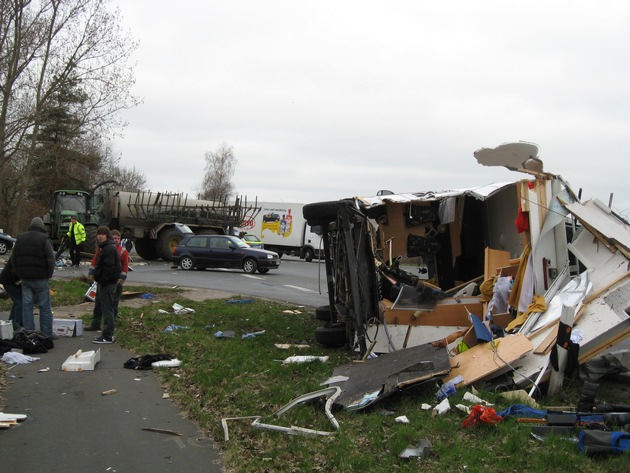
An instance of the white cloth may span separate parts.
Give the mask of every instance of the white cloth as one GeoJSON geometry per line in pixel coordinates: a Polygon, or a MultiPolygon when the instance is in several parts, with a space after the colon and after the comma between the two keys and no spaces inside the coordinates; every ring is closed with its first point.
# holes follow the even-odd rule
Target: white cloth
{"type": "Polygon", "coordinates": [[[39,360],[41,358],[33,357],[19,353],[15,352],[6,352],[2,357],[2,361],[9,364],[26,364],[35,361],[39,360]]]}

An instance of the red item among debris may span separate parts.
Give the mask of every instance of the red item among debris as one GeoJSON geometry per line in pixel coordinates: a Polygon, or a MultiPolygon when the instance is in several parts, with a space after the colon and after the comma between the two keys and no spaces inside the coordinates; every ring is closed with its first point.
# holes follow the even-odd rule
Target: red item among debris
{"type": "Polygon", "coordinates": [[[518,213],[516,218],[514,222],[516,229],[519,234],[529,230],[529,221],[528,212],[523,211],[521,206],[519,205],[518,213]]]}
{"type": "Polygon", "coordinates": [[[495,410],[491,407],[487,407],[482,405],[473,406],[470,414],[462,423],[462,428],[473,427],[482,424],[493,425],[503,420],[501,416],[497,415],[495,410]]]}

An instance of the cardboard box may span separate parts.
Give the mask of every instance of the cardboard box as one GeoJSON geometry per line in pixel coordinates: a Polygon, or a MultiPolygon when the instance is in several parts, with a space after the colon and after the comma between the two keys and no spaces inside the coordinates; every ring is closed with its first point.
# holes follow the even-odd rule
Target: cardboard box
{"type": "Polygon", "coordinates": [[[83,332],[82,320],[78,319],[53,319],[53,334],[58,336],[71,337],[81,336],[83,332]]]}
{"type": "Polygon", "coordinates": [[[10,321],[0,321],[0,338],[2,339],[6,339],[10,340],[13,339],[14,334],[13,327],[13,323],[10,321]]]}
{"type": "Polygon", "coordinates": [[[76,353],[68,357],[66,361],[62,365],[62,371],[70,371],[74,372],[95,370],[95,366],[100,360],[100,349],[91,351],[83,352],[80,350],[76,353]]]}

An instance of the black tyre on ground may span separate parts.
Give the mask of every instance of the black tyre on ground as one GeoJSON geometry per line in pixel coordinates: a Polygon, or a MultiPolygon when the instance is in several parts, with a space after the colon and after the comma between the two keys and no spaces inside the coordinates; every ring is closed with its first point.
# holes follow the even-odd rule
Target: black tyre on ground
{"type": "Polygon", "coordinates": [[[324,346],[337,347],[346,345],[347,341],[346,329],[344,324],[328,324],[316,328],[315,337],[316,342],[324,346]]]}
{"type": "Polygon", "coordinates": [[[168,228],[159,233],[156,247],[158,255],[161,258],[165,261],[172,261],[173,252],[177,245],[180,243],[184,236],[177,228],[168,228]]]}
{"type": "Polygon", "coordinates": [[[135,246],[137,254],[143,259],[149,261],[153,261],[159,258],[155,245],[156,241],[148,238],[140,238],[135,241],[135,246]]]}
{"type": "Polygon", "coordinates": [[[326,322],[331,322],[331,312],[330,305],[322,305],[324,306],[320,306],[315,309],[315,316],[316,320],[318,320],[326,322]]]}
{"type": "Polygon", "coordinates": [[[252,274],[256,272],[258,268],[258,265],[255,259],[251,258],[246,258],[243,262],[243,270],[245,273],[252,274]]]}

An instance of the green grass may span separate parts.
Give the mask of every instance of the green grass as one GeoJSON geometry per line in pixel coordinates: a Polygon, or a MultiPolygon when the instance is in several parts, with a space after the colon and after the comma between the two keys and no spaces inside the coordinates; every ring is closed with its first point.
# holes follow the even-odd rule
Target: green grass
{"type": "MultiPolygon", "coordinates": [[[[627,470],[628,456],[591,458],[580,453],[575,442],[554,436],[540,442],[532,438],[528,429],[509,419],[496,425],[465,429],[460,426],[466,415],[455,409],[437,418],[420,408],[422,403],[435,404],[435,382],[414,386],[389,397],[366,410],[355,412],[341,410],[334,413],[341,428],[331,437],[291,435],[252,428],[251,419],[228,421],[230,440],[225,443],[221,419],[230,417],[263,416],[266,423],[288,426],[294,425],[328,431],[334,430],[324,413],[321,403],[305,403],[277,418],[274,413],[294,398],[322,388],[320,383],[331,375],[336,366],[350,362],[353,356],[344,349],[331,350],[317,346],[313,339],[316,325],[314,311],[257,299],[251,304],[229,304],[225,300],[189,301],[172,289],[129,287],[142,292],[160,293],[162,302],[140,308],[121,307],[116,332],[118,342],[139,355],[169,353],[182,361],[181,367],[154,370],[170,397],[217,442],[228,470],[242,472],[360,471],[369,472],[415,471],[440,472],[610,472],[627,470]],[[424,437],[432,443],[433,454],[420,460],[402,461],[398,456],[409,445],[417,445],[424,437]],[[295,355],[330,355],[329,362],[283,365],[280,360],[295,355]],[[159,308],[170,312],[173,302],[195,309],[195,314],[158,314],[159,308]],[[276,343],[301,343],[306,341],[310,348],[285,350],[274,347],[276,343]],[[215,338],[215,332],[235,331],[236,337],[229,339],[215,338]],[[262,336],[241,340],[241,334],[265,330],[262,336]],[[407,415],[410,424],[395,423],[395,416],[407,415]],[[172,324],[189,327],[169,332],[164,329],[172,324]],[[300,310],[299,314],[284,313],[288,310],[300,310]]],[[[82,302],[86,285],[80,281],[54,281],[55,301],[82,302]]],[[[561,395],[540,401],[545,406],[575,405],[581,388],[580,381],[567,381],[561,395]]],[[[495,403],[498,411],[510,406],[492,392],[481,391],[480,397],[495,403]]],[[[450,398],[451,406],[460,403],[465,390],[460,390],[450,398]]]]}

